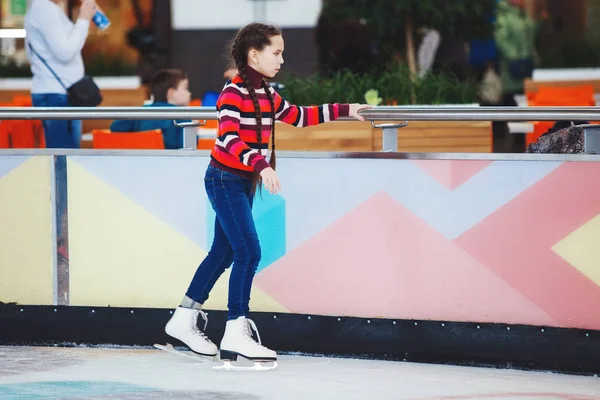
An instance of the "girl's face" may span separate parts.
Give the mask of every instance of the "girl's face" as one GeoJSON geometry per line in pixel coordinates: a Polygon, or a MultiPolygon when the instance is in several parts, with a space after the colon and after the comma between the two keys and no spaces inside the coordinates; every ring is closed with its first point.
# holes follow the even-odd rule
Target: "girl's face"
{"type": "Polygon", "coordinates": [[[284,50],[284,41],[281,35],[277,35],[270,38],[271,44],[259,51],[255,49],[251,49],[248,56],[248,64],[266,77],[273,78],[279,71],[284,62],[282,54],[284,50]]]}

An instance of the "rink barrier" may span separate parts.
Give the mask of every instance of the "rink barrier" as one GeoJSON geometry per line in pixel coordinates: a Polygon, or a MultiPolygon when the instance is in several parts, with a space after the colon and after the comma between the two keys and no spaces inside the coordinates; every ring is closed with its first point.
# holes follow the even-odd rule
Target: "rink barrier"
{"type": "MultiPolygon", "coordinates": [[[[597,376],[600,372],[600,331],[534,326],[444,321],[343,317],[281,313],[252,312],[251,317],[258,325],[263,343],[283,354],[301,354],[317,356],[331,356],[439,364],[546,371],[572,374],[597,376]]],[[[0,329],[0,345],[82,347],[116,347],[151,348],[156,343],[164,343],[164,326],[173,313],[169,309],[57,306],[29,306],[0,303],[0,325],[10,329],[0,329]]],[[[209,322],[206,334],[214,343],[219,343],[222,337],[227,316],[225,311],[208,310],[209,322]]]]}
{"type": "MultiPolygon", "coordinates": [[[[540,155],[360,153],[280,153],[279,172],[285,190],[280,197],[258,196],[256,205],[272,224],[257,219],[259,235],[274,235],[262,254],[267,261],[258,272],[250,306],[264,341],[278,351],[427,362],[521,368],[597,375],[600,328],[598,284],[594,283],[594,246],[586,247],[597,230],[600,201],[599,185],[590,185],[600,174],[599,155],[540,155]],[[323,226],[323,220],[347,201],[356,202],[356,206],[323,226]],[[350,174],[364,184],[357,192],[343,174],[350,174]],[[494,201],[490,215],[482,219],[481,207],[494,201]],[[298,245],[293,245],[308,229],[316,233],[298,245]],[[352,271],[355,279],[340,279],[342,271],[352,271]],[[515,185],[521,185],[517,197],[508,198],[515,185]],[[334,248],[341,234],[349,244],[334,248]],[[383,186],[368,186],[379,176],[383,186]],[[277,243],[278,236],[285,237],[287,243],[277,243]],[[400,256],[403,262],[389,264],[400,256]]],[[[211,222],[201,182],[208,160],[207,152],[180,151],[8,150],[0,154],[0,222],[3,247],[0,257],[0,301],[10,304],[0,305],[0,344],[105,345],[147,346],[162,340],[163,325],[178,301],[203,253],[195,246],[207,247],[211,222]],[[178,217],[171,221],[147,199],[174,202],[178,217]],[[186,235],[202,239],[194,246],[180,234],[182,228],[193,230],[186,235]],[[69,199],[63,213],[57,210],[58,198],[69,199]],[[175,226],[190,220],[190,226],[175,226]]],[[[226,280],[216,287],[206,305],[210,317],[209,336],[218,342],[225,322],[226,280]]]]}
{"type": "MultiPolygon", "coordinates": [[[[593,185],[600,173],[600,155],[581,155],[396,153],[383,151],[368,153],[279,153],[279,173],[285,188],[281,198],[267,196],[257,204],[275,223],[259,222],[259,235],[266,235],[273,246],[265,251],[250,305],[265,342],[279,351],[383,358],[398,360],[544,369],[576,373],[598,373],[600,282],[594,271],[594,250],[584,246],[598,230],[600,191],[593,185]],[[339,263],[357,275],[354,281],[339,280],[339,263]],[[339,234],[351,244],[326,252],[339,244],[339,234]],[[403,259],[392,272],[391,259],[403,259]],[[339,205],[344,205],[344,212],[332,219],[331,213],[339,212],[339,205]],[[332,201],[336,207],[323,207],[322,200],[332,201]],[[339,179],[350,173],[354,180],[339,179]]],[[[163,326],[210,241],[210,217],[201,183],[209,152],[192,150],[136,151],[0,149],[0,193],[4,207],[0,211],[0,225],[14,228],[2,231],[3,250],[0,254],[0,301],[13,304],[0,306],[0,344],[106,344],[147,346],[160,340],[163,326]],[[178,249],[176,254],[167,254],[152,240],[155,233],[178,249]],[[174,211],[165,214],[164,204],[145,201],[173,199],[174,211]],[[130,242],[124,240],[135,226],[144,226],[130,242]],[[139,281],[141,271],[147,271],[155,278],[139,281]],[[121,240],[106,242],[111,236],[121,240]]],[[[206,305],[211,317],[208,334],[217,341],[224,323],[226,290],[220,285],[206,305]]],[[[370,115],[386,122],[430,117],[402,113],[370,115]]],[[[596,108],[583,107],[582,113],[552,114],[553,119],[598,116],[596,108]]],[[[497,118],[516,118],[517,114],[496,114],[497,118]]],[[[152,119],[166,116],[152,113],[152,119]]]]}

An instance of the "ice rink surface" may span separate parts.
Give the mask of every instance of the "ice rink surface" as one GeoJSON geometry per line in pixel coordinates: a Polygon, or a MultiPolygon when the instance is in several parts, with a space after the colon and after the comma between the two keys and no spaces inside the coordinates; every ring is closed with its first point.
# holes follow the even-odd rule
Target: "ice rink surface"
{"type": "Polygon", "coordinates": [[[280,356],[279,368],[273,371],[255,372],[213,371],[214,362],[192,359],[154,349],[59,347],[0,347],[0,399],[54,400],[69,399],[130,399],[139,400],[162,399],[252,400],[265,399],[340,399],[344,400],[357,399],[472,400],[476,399],[547,400],[561,399],[576,400],[600,399],[600,377],[563,375],[553,373],[398,362],[316,357],[294,355],[280,356]]]}

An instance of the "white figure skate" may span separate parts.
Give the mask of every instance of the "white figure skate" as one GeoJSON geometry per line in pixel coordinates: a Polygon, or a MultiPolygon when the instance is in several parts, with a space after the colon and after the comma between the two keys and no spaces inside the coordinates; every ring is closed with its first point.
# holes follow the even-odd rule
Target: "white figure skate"
{"type": "Polygon", "coordinates": [[[178,306],[172,317],[165,327],[166,339],[167,345],[154,344],[154,347],[171,353],[193,358],[198,358],[197,356],[176,350],[174,346],[183,346],[188,348],[194,353],[206,358],[213,358],[217,355],[218,349],[216,345],[204,334],[207,326],[208,320],[206,313],[201,310],[179,307],[178,306]],[[197,326],[198,315],[201,315],[205,322],[203,331],[199,330],[197,326]]]}
{"type": "Polygon", "coordinates": [[[225,331],[220,348],[220,359],[224,362],[223,365],[212,367],[216,370],[241,371],[265,371],[274,369],[278,367],[276,352],[263,346],[256,326],[253,321],[242,316],[234,320],[227,321],[225,331]],[[245,366],[242,364],[231,364],[238,361],[238,357],[242,357],[254,363],[254,366],[245,366]],[[252,336],[252,329],[257,333],[258,343],[252,336]]]}

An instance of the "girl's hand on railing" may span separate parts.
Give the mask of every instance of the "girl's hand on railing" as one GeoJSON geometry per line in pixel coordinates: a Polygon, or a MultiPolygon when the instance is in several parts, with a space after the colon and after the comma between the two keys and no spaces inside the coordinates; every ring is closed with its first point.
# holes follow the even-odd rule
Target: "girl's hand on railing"
{"type": "Polygon", "coordinates": [[[372,108],[372,105],[354,103],[350,104],[349,117],[355,118],[356,119],[360,121],[364,121],[364,118],[358,114],[358,112],[367,109],[372,108]]]}

